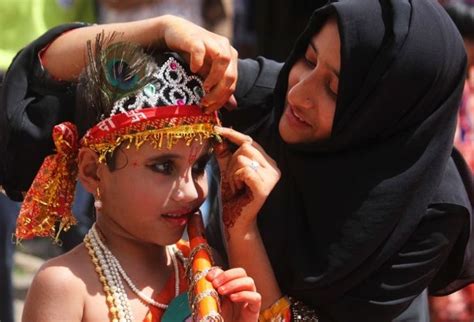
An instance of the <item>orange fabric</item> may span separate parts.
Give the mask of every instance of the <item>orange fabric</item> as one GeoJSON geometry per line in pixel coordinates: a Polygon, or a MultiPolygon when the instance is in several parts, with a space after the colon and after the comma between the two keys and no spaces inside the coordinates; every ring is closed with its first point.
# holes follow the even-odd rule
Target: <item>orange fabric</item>
{"type": "MultiPolygon", "coordinates": [[[[161,303],[165,303],[169,304],[173,300],[175,296],[175,281],[174,272],[173,272],[160,293],[154,296],[154,300],[161,303]]],[[[151,306],[149,306],[150,310],[143,321],[144,322],[160,322],[165,310],[151,306]]],[[[187,292],[188,284],[185,275],[185,271],[184,266],[178,258],[178,263],[180,283],[180,294],[187,292]]],[[[183,241],[179,241],[176,245],[178,249],[182,251],[184,256],[187,257],[190,251],[188,242],[183,241]]]]}
{"type": "Polygon", "coordinates": [[[72,214],[71,210],[73,201],[77,172],[77,166],[76,161],[78,149],[78,135],[76,127],[72,123],[64,122],[54,127],[53,132],[53,138],[56,148],[56,154],[46,157],[31,186],[27,193],[21,208],[17,221],[16,236],[18,240],[26,239],[30,239],[37,236],[44,237],[51,237],[57,240],[60,230],[67,230],[71,225],[75,224],[75,219],[72,214]],[[56,233],[56,225],[59,224],[59,231],[56,233]]]}

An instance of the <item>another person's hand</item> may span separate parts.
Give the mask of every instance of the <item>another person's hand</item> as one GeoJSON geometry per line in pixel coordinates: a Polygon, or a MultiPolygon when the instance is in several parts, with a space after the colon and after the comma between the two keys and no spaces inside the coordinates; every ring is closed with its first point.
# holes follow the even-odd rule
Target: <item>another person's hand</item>
{"type": "Polygon", "coordinates": [[[207,274],[207,278],[213,285],[221,297],[221,314],[225,321],[242,322],[257,322],[259,316],[261,304],[261,295],[256,291],[256,287],[252,278],[247,275],[245,270],[241,268],[235,268],[224,271],[219,268],[214,268],[207,274]]]}
{"type": "Polygon", "coordinates": [[[225,139],[238,146],[237,150],[233,154],[225,147],[226,141],[216,147],[216,156],[220,167],[222,184],[221,184],[223,207],[223,220],[227,233],[231,234],[236,228],[239,233],[245,233],[256,227],[256,218],[259,211],[270,193],[280,178],[280,172],[276,163],[263,149],[258,143],[254,142],[250,136],[241,133],[229,128],[216,127],[216,131],[225,139]]]}
{"type": "Polygon", "coordinates": [[[230,44],[229,40],[226,38],[208,31],[184,19],[174,16],[169,15],[161,17],[163,29],[158,42],[170,49],[181,53],[188,59],[190,67],[193,72],[198,73],[205,78],[204,85],[206,94],[201,103],[209,113],[225,105],[236,106],[235,100],[232,95],[235,90],[237,79],[237,67],[238,53],[230,44]]]}
{"type": "Polygon", "coordinates": [[[130,22],[88,26],[83,28],[78,28],[64,33],[53,41],[41,55],[43,67],[56,79],[66,81],[76,81],[86,65],[87,48],[86,43],[102,33],[108,35],[115,33],[114,42],[125,41],[132,42],[147,48],[152,48],[156,47],[163,50],[170,50],[179,52],[188,60],[192,71],[200,74],[204,79],[206,94],[202,100],[202,104],[206,111],[211,112],[223,106],[235,106],[236,102],[232,95],[235,89],[237,80],[237,64],[238,56],[237,52],[230,44],[228,39],[208,31],[184,19],[170,15],[165,15],[154,18],[130,22]]]}

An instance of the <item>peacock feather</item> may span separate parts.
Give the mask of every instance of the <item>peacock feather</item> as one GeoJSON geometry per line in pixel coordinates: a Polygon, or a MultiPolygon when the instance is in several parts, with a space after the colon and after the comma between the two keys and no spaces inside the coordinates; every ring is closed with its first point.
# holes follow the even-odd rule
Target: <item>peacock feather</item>
{"type": "Polygon", "coordinates": [[[132,43],[118,42],[114,42],[118,35],[117,33],[113,33],[106,37],[104,32],[96,36],[94,47],[91,40],[87,44],[87,51],[88,65],[85,70],[85,83],[86,103],[89,108],[95,108],[98,115],[109,116],[114,102],[122,98],[140,90],[150,82],[153,71],[153,59],[150,55],[146,54],[142,47],[132,43]]]}

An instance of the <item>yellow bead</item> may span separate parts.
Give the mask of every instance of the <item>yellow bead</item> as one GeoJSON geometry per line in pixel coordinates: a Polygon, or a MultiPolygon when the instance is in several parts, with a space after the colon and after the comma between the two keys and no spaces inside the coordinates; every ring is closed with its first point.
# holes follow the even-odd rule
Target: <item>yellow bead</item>
{"type": "Polygon", "coordinates": [[[95,272],[102,272],[102,271],[101,267],[97,266],[95,270],[97,271],[95,272]]]}
{"type": "Polygon", "coordinates": [[[113,297],[111,296],[107,296],[106,300],[108,301],[106,302],[113,303],[113,297]]]}
{"type": "Polygon", "coordinates": [[[114,314],[118,311],[117,310],[116,307],[111,307],[110,310],[111,313],[114,314]]]}

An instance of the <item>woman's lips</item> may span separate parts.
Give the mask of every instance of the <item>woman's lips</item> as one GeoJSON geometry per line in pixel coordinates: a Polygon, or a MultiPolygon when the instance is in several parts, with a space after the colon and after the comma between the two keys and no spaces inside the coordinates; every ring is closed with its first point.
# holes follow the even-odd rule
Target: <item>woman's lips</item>
{"type": "Polygon", "coordinates": [[[287,118],[289,123],[294,126],[307,128],[312,126],[307,122],[299,115],[298,114],[293,107],[293,106],[288,104],[286,110],[285,115],[287,118]]]}

